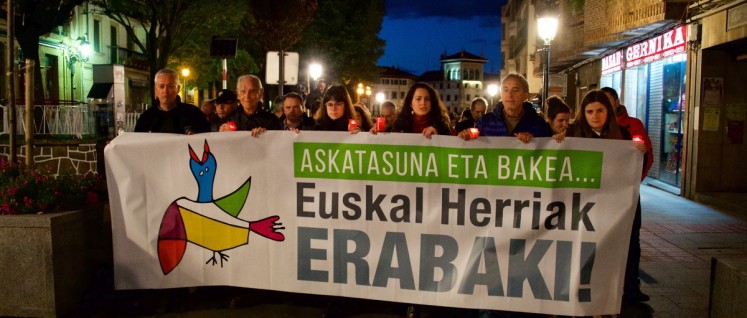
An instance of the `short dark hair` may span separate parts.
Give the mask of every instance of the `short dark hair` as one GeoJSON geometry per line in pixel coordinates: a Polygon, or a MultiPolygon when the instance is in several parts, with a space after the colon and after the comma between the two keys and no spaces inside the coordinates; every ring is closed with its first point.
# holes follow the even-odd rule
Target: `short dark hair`
{"type": "Polygon", "coordinates": [[[301,105],[305,104],[304,103],[304,100],[302,96],[299,94],[295,92],[292,92],[285,94],[282,99],[283,103],[287,98],[293,98],[298,100],[301,105]]]}
{"type": "Polygon", "coordinates": [[[604,87],[600,89],[602,92],[610,94],[614,99],[615,100],[619,100],[619,96],[616,90],[610,87],[604,87]]]}
{"type": "Polygon", "coordinates": [[[570,108],[563,100],[563,99],[556,95],[553,95],[546,100],[548,107],[546,116],[551,120],[554,120],[557,115],[561,113],[566,113],[571,114],[570,108]]]}
{"type": "Polygon", "coordinates": [[[486,108],[489,106],[487,101],[485,98],[479,97],[475,97],[472,101],[470,106],[470,110],[474,110],[476,106],[477,103],[480,102],[484,104],[486,108]]]}

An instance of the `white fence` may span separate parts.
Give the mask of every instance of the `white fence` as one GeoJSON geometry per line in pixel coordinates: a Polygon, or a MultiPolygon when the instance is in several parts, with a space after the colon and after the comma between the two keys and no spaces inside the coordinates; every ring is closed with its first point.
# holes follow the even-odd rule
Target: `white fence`
{"type": "MultiPolygon", "coordinates": [[[[36,135],[67,135],[81,138],[85,135],[91,135],[95,134],[95,117],[87,104],[74,104],[72,105],[34,105],[33,111],[34,122],[33,133],[36,135]]],[[[25,135],[27,128],[24,118],[26,113],[24,105],[16,105],[16,114],[17,134],[25,135]]],[[[5,105],[0,105],[2,120],[2,126],[0,130],[0,134],[9,134],[9,122],[8,107],[5,105]]]]}

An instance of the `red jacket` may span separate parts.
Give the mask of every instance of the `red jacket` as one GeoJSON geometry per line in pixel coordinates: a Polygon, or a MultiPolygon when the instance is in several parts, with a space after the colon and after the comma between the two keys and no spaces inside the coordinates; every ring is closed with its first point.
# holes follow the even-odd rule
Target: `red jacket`
{"type": "Polygon", "coordinates": [[[643,124],[639,119],[629,116],[624,105],[619,105],[617,111],[618,116],[617,117],[618,125],[627,129],[633,137],[640,136],[644,141],[647,150],[644,156],[644,165],[641,180],[645,179],[653,163],[653,150],[651,141],[643,124]]]}

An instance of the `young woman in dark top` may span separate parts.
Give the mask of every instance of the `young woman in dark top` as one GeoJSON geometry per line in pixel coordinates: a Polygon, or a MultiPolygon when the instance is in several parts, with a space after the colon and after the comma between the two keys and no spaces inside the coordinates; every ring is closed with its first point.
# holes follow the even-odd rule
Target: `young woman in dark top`
{"type": "MultiPolygon", "coordinates": [[[[430,139],[433,135],[451,135],[451,131],[448,125],[449,118],[448,113],[437,92],[430,85],[423,83],[416,83],[411,86],[406,95],[404,104],[394,123],[392,132],[418,133],[430,139]]],[[[375,126],[370,132],[376,133],[375,126]]]]}
{"type": "Polygon", "coordinates": [[[315,130],[328,131],[349,131],[354,134],[362,130],[359,127],[349,130],[349,119],[355,119],[355,112],[349,95],[345,87],[336,85],[329,87],[323,98],[321,107],[317,110],[317,114],[313,117],[317,118],[316,123],[315,130]]]}

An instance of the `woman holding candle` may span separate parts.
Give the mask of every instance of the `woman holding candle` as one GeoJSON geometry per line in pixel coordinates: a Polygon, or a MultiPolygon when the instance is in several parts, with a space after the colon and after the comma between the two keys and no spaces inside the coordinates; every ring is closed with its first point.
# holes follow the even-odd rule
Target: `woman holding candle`
{"type": "Polygon", "coordinates": [[[317,114],[313,117],[318,118],[314,130],[331,131],[349,131],[353,134],[362,131],[355,119],[355,111],[348,92],[343,86],[336,85],[329,87],[322,100],[322,104],[317,111],[317,114]]]}
{"type": "MultiPolygon", "coordinates": [[[[556,134],[554,138],[559,142],[563,140],[565,136],[571,137],[617,139],[633,140],[636,148],[642,153],[647,153],[647,146],[640,136],[632,137],[626,128],[619,126],[612,102],[602,90],[592,90],[582,99],[580,111],[576,116],[574,123],[569,126],[565,133],[556,134]]],[[[630,303],[649,301],[649,296],[641,292],[638,277],[638,264],[640,257],[640,245],[639,236],[641,221],[640,196],[638,197],[638,204],[631,231],[631,237],[626,268],[624,286],[623,301],[630,303]]],[[[636,175],[642,171],[635,171],[636,175]]],[[[644,166],[647,164],[644,159],[644,166]]],[[[642,165],[641,170],[645,170],[642,165]]]]}

